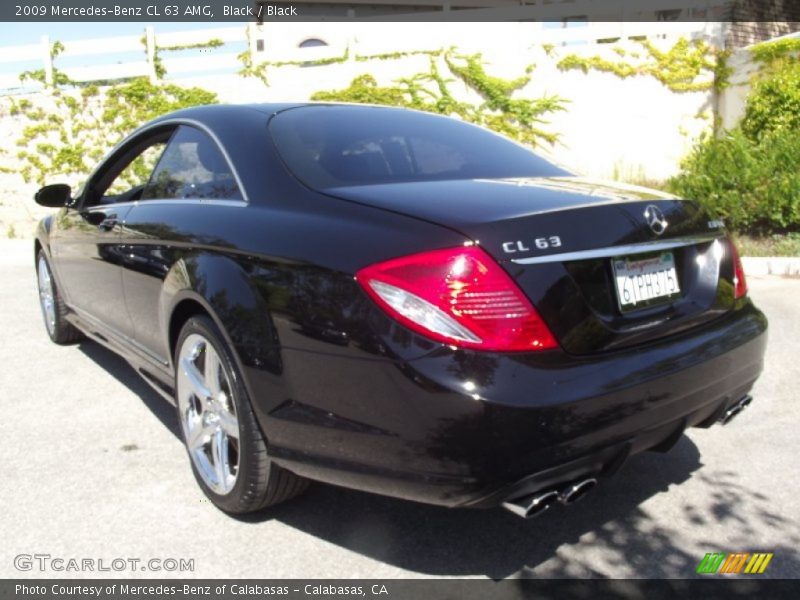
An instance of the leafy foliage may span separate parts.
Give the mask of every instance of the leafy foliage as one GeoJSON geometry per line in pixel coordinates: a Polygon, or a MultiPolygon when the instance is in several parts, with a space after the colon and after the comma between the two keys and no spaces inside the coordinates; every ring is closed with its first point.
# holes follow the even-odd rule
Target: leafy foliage
{"type": "Polygon", "coordinates": [[[741,128],[737,128],[718,138],[708,137],[700,141],[682,164],[682,172],[668,183],[671,191],[684,197],[697,200],[713,213],[725,219],[728,226],[737,231],[759,233],[776,230],[796,230],[800,225],[800,147],[797,143],[797,131],[784,129],[766,133],[755,142],[744,134],[741,128]]]}
{"type": "MultiPolygon", "coordinates": [[[[298,66],[324,66],[346,62],[350,57],[350,53],[349,48],[345,48],[344,54],[337,56],[308,60],[267,61],[255,62],[248,49],[236,56],[243,66],[237,73],[243,77],[254,77],[262,81],[265,85],[269,86],[267,75],[267,69],[273,67],[298,66]]],[[[373,57],[358,57],[357,60],[362,59],[366,60],[373,57]]]]}
{"type": "Polygon", "coordinates": [[[246,28],[247,48],[241,53],[237,57],[243,67],[237,73],[244,78],[253,77],[259,79],[265,86],[269,86],[269,82],[267,76],[267,63],[256,63],[253,59],[252,53],[250,52],[251,42],[251,36],[250,27],[246,28]]]}
{"type": "MultiPolygon", "coordinates": [[[[46,75],[44,68],[40,69],[24,71],[20,74],[19,78],[22,83],[28,80],[35,81],[47,86],[46,75]]],[[[72,83],[67,75],[57,69],[53,66],[52,70],[53,80],[52,84],[56,87],[66,85],[72,83]]],[[[52,62],[65,50],[63,43],[58,41],[51,43],[50,56],[52,62]]]]}
{"type": "Polygon", "coordinates": [[[320,101],[334,101],[411,107],[414,103],[414,91],[409,89],[409,86],[398,86],[386,87],[378,86],[377,82],[371,74],[364,74],[354,78],[349,87],[341,90],[333,91],[322,91],[314,93],[311,98],[320,101]]]}
{"type": "Polygon", "coordinates": [[[764,135],[775,131],[786,130],[800,133],[800,60],[795,59],[783,62],[768,69],[764,76],[756,78],[752,87],[741,126],[745,134],[752,140],[758,140],[764,135]]]}
{"type": "Polygon", "coordinates": [[[751,56],[757,61],[767,64],[771,64],[781,59],[794,55],[800,54],[800,38],[786,38],[763,42],[750,48],[751,56]]]}
{"type": "Polygon", "coordinates": [[[42,185],[47,178],[60,175],[73,181],[86,176],[91,169],[114,144],[141,124],[167,112],[191,106],[216,103],[216,95],[200,88],[185,88],[170,84],[153,85],[145,78],[137,78],[102,90],[96,86],[86,86],[69,90],[56,88],[48,99],[51,104],[46,110],[25,100],[13,103],[10,111],[26,118],[28,122],[17,142],[19,149],[17,156],[22,162],[20,173],[26,182],[34,181],[42,185]]]}
{"type": "Polygon", "coordinates": [[[731,131],[716,137],[707,137],[699,141],[691,153],[682,163],[682,172],[668,183],[672,191],[683,196],[696,199],[727,220],[729,226],[738,231],[756,233],[800,230],[800,146],[797,142],[800,137],[800,60],[789,53],[799,46],[778,41],[756,46],[757,60],[764,63],[762,72],[754,78],[742,121],[731,131]]]}
{"type": "Polygon", "coordinates": [[[206,41],[184,44],[168,45],[158,46],[158,49],[164,51],[179,51],[191,49],[201,49],[218,48],[224,46],[224,41],[218,38],[212,38],[206,41]]]}
{"type": "Polygon", "coordinates": [[[416,51],[403,51],[384,53],[369,55],[356,55],[355,60],[359,62],[366,62],[372,60],[395,60],[411,56],[425,55],[432,56],[439,56],[443,52],[440,50],[420,50],[416,51]]]}
{"type": "Polygon", "coordinates": [[[552,143],[557,140],[558,135],[540,127],[548,122],[544,117],[549,113],[564,110],[566,101],[556,96],[547,96],[535,99],[516,97],[517,93],[529,83],[532,67],[528,67],[526,75],[510,80],[504,79],[487,74],[480,54],[462,56],[451,50],[441,54],[444,64],[451,75],[459,79],[470,89],[482,97],[484,101],[478,105],[457,101],[449,88],[455,78],[442,75],[439,67],[438,54],[431,53],[429,71],[397,80],[392,86],[379,86],[373,76],[364,74],[354,79],[349,87],[339,90],[317,92],[311,96],[313,100],[354,102],[397,106],[441,114],[458,116],[466,121],[485,126],[524,143],[535,145],[543,141],[552,143]]]}
{"type": "Polygon", "coordinates": [[[617,46],[612,50],[621,57],[629,56],[638,59],[636,63],[606,59],[600,56],[585,57],[574,54],[570,54],[561,59],[557,65],[560,70],[578,69],[586,73],[592,70],[612,73],[621,78],[636,76],[649,76],[655,78],[674,92],[692,92],[724,87],[730,74],[727,64],[728,51],[716,51],[703,40],[690,41],[682,37],[668,51],[662,51],[646,39],[637,41],[645,51],[644,58],[635,53],[629,53],[623,48],[617,46]]]}

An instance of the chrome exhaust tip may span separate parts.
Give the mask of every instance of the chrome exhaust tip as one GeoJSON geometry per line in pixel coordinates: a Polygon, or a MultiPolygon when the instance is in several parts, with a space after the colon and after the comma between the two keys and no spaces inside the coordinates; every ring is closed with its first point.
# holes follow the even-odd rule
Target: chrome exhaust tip
{"type": "Polygon", "coordinates": [[[559,492],[555,490],[548,491],[517,499],[503,502],[501,506],[516,515],[524,518],[529,519],[539,515],[546,511],[551,506],[559,500],[560,496],[559,492]]]}
{"type": "Polygon", "coordinates": [[[573,504],[581,499],[591,491],[596,485],[598,481],[594,478],[589,478],[575,483],[561,492],[559,499],[563,505],[568,505],[573,504]]]}
{"type": "Polygon", "coordinates": [[[720,419],[721,425],[726,425],[732,421],[737,416],[752,402],[752,398],[750,395],[746,395],[733,405],[727,409],[720,419]]]}

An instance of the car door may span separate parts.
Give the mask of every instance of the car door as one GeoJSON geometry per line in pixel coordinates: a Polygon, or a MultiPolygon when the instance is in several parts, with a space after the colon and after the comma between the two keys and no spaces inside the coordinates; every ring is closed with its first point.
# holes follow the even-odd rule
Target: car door
{"type": "Polygon", "coordinates": [[[126,339],[133,339],[133,327],[123,294],[121,265],[125,257],[125,249],[121,241],[121,232],[126,217],[142,192],[171,132],[159,131],[154,135],[138,137],[127,143],[106,160],[86,184],[73,206],[67,208],[59,217],[51,237],[53,256],[67,303],[82,319],[110,334],[126,339]]]}
{"type": "Polygon", "coordinates": [[[245,206],[244,198],[234,172],[217,143],[208,133],[190,125],[180,125],[172,136],[139,200],[127,216],[122,233],[125,256],[123,264],[123,286],[128,308],[134,325],[134,335],[137,345],[164,365],[168,362],[165,326],[159,319],[164,281],[171,271],[177,270],[183,285],[189,282],[194,264],[200,254],[212,255],[215,247],[230,245],[215,234],[218,223],[230,220],[230,210],[245,206]]]}

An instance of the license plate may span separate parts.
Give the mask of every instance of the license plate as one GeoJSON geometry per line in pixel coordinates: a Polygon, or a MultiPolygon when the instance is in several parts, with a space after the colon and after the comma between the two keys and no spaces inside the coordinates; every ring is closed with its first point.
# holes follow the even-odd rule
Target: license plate
{"type": "Polygon", "coordinates": [[[635,259],[621,257],[612,259],[612,264],[620,309],[624,312],[646,307],[665,302],[669,299],[680,294],[680,290],[673,253],[669,252],[664,252],[658,255],[635,259]]]}

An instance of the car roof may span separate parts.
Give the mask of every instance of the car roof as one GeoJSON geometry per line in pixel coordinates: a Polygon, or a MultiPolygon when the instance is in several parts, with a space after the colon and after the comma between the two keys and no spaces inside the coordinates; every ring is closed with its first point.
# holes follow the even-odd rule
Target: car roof
{"type": "Polygon", "coordinates": [[[294,108],[305,105],[302,103],[254,103],[252,104],[215,104],[201,105],[182,109],[161,115],[151,122],[157,122],[166,121],[177,118],[192,119],[202,121],[207,117],[217,117],[223,114],[245,114],[249,112],[255,111],[266,114],[274,114],[290,108],[294,108]]]}
{"type": "Polygon", "coordinates": [[[265,103],[220,104],[202,105],[183,109],[162,115],[151,122],[155,123],[175,119],[192,119],[203,122],[207,118],[215,119],[224,115],[240,115],[255,111],[267,115],[273,115],[288,110],[306,107],[347,107],[369,109],[402,110],[408,110],[401,107],[360,103],[299,101],[297,102],[265,103]]]}

